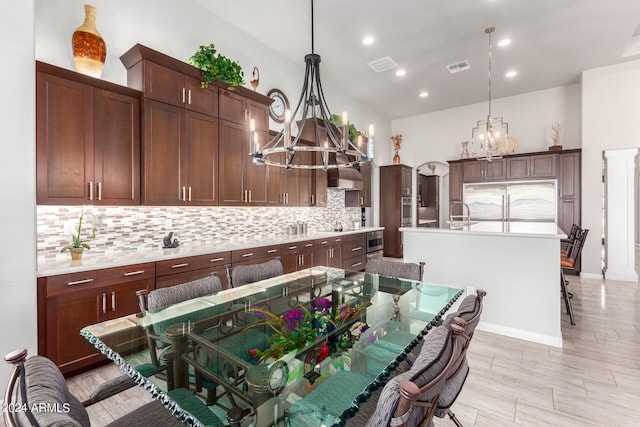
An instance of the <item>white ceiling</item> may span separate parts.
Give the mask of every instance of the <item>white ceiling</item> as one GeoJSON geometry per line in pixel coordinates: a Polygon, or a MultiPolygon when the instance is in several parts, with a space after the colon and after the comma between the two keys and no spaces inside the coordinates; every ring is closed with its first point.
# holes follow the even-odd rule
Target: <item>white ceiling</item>
{"type": "MultiPolygon", "coordinates": [[[[315,52],[322,56],[321,78],[392,119],[399,118],[488,100],[488,38],[483,29],[489,26],[497,27],[492,38],[492,99],[579,82],[580,71],[640,58],[640,0],[317,0],[315,4],[315,52]],[[395,70],[376,73],[367,66],[368,62],[389,55],[408,73],[402,78],[395,77],[395,70]],[[445,65],[468,59],[472,68],[468,71],[450,74],[445,65]],[[372,35],[376,41],[369,47],[360,42],[365,35],[372,35]],[[511,45],[501,49],[496,43],[503,38],[512,39],[511,45]],[[520,74],[511,80],[504,77],[505,71],[514,69],[520,74]],[[428,98],[418,98],[419,91],[428,91],[428,98]]],[[[200,4],[289,59],[301,63],[300,86],[303,78],[304,55],[311,52],[311,0],[195,0],[200,4]]]]}

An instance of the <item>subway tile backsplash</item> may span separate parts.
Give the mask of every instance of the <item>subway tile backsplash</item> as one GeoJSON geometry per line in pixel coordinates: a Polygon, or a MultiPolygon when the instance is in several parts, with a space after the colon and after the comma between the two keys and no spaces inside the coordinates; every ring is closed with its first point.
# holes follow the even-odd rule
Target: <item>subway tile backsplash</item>
{"type": "MultiPolygon", "coordinates": [[[[161,247],[163,237],[169,231],[174,231],[174,237],[183,242],[202,242],[253,238],[257,236],[275,237],[286,234],[287,226],[299,222],[307,222],[309,233],[333,230],[335,224],[340,223],[345,229],[352,229],[354,222],[360,222],[360,208],[344,208],[344,191],[328,190],[328,204],[326,208],[256,207],[151,207],[144,206],[128,207],[106,207],[100,206],[88,207],[92,212],[105,214],[104,225],[97,233],[95,240],[89,242],[92,254],[107,254],[125,251],[161,247]],[[171,223],[171,230],[165,227],[171,223]]],[[[69,243],[71,233],[75,231],[82,206],[37,206],[37,247],[39,259],[54,259],[61,256],[68,258],[68,254],[59,254],[60,249],[69,243]]],[[[90,236],[91,227],[90,223],[83,226],[81,235],[86,238],[90,236]]]]}

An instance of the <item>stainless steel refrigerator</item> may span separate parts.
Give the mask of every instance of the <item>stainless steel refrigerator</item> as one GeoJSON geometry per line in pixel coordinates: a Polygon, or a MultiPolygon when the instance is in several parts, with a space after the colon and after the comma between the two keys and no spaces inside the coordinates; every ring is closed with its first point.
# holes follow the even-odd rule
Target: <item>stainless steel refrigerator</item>
{"type": "Polygon", "coordinates": [[[470,220],[475,222],[486,221],[507,223],[514,222],[546,222],[557,223],[557,186],[556,180],[541,180],[539,181],[508,182],[463,184],[463,201],[469,206],[470,220]]]}

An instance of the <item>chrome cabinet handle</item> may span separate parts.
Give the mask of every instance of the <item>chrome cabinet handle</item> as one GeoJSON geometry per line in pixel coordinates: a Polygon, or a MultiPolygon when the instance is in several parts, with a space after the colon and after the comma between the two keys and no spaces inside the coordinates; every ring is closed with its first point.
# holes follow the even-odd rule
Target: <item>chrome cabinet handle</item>
{"type": "Polygon", "coordinates": [[[89,278],[89,279],[80,280],[76,281],[68,282],[67,285],[68,286],[78,285],[81,284],[93,282],[94,279],[93,278],[89,278]]]}
{"type": "Polygon", "coordinates": [[[89,200],[93,200],[93,183],[91,180],[89,183],[89,200]]]}
{"type": "Polygon", "coordinates": [[[181,264],[172,265],[171,267],[172,269],[185,267],[189,265],[188,263],[183,263],[181,264]]]}
{"type": "Polygon", "coordinates": [[[186,89],[184,88],[182,88],[182,103],[185,103],[185,97],[186,89]]]}
{"type": "Polygon", "coordinates": [[[351,249],[353,250],[351,251],[357,251],[362,250],[362,247],[356,247],[351,249]]]}
{"type": "Polygon", "coordinates": [[[315,200],[313,193],[311,196],[311,205],[314,205],[314,198],[315,200]]]}
{"type": "Polygon", "coordinates": [[[286,197],[286,202],[284,203],[289,204],[289,193],[287,193],[289,192],[285,193],[286,197]]]}
{"type": "Polygon", "coordinates": [[[123,274],[126,277],[138,275],[142,274],[146,271],[144,270],[139,270],[137,271],[127,272],[123,274]]]}
{"type": "Polygon", "coordinates": [[[272,250],[268,250],[267,253],[273,253],[277,252],[277,249],[270,249],[272,250]]]}
{"type": "Polygon", "coordinates": [[[307,243],[309,244],[305,244],[305,247],[311,247],[314,245],[311,243],[307,243]]]}
{"type": "Polygon", "coordinates": [[[362,264],[362,262],[357,262],[359,263],[352,264],[351,267],[356,267],[362,264]]]}
{"type": "Polygon", "coordinates": [[[252,203],[252,190],[249,190],[249,203],[252,203]]]}
{"type": "Polygon", "coordinates": [[[292,246],[288,247],[289,250],[293,250],[297,248],[297,246],[292,246]]]}
{"type": "Polygon", "coordinates": [[[182,189],[182,201],[186,201],[186,186],[183,186],[182,189]]]}
{"type": "Polygon", "coordinates": [[[117,293],[113,292],[111,294],[111,303],[112,311],[116,312],[116,294],[117,293]]]}
{"type": "Polygon", "coordinates": [[[242,257],[249,257],[254,255],[254,253],[245,253],[247,254],[243,254],[242,257]]]}
{"type": "Polygon", "coordinates": [[[328,244],[328,241],[323,241],[319,243],[322,245],[328,244]]]}
{"type": "Polygon", "coordinates": [[[101,188],[102,188],[101,182],[98,182],[97,185],[97,189],[98,195],[97,200],[100,201],[102,200],[101,192],[101,188]]]}
{"type": "Polygon", "coordinates": [[[244,190],[243,202],[247,203],[248,201],[248,190],[244,190]]]}
{"type": "Polygon", "coordinates": [[[189,89],[188,92],[188,103],[190,106],[192,102],[191,101],[191,89],[189,89]]]}
{"type": "Polygon", "coordinates": [[[364,198],[362,197],[360,197],[360,204],[363,205],[364,205],[364,198]]]}
{"type": "Polygon", "coordinates": [[[102,293],[102,313],[105,314],[106,314],[106,293],[102,293]]]}
{"type": "Polygon", "coordinates": [[[220,258],[215,258],[210,260],[210,262],[217,262],[222,261],[225,259],[222,257],[218,257],[220,258]]]}
{"type": "Polygon", "coordinates": [[[192,189],[190,185],[188,188],[188,201],[191,201],[192,199],[192,189]]]}

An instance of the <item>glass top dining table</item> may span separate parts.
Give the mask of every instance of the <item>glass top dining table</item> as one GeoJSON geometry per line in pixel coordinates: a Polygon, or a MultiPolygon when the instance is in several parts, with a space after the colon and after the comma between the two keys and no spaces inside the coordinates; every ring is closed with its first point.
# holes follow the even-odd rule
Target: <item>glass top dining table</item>
{"type": "Polygon", "coordinates": [[[371,395],[376,389],[383,386],[390,373],[438,322],[464,291],[458,288],[327,267],[313,267],[240,287],[223,290],[213,295],[193,299],[155,310],[118,318],[83,328],[80,334],[187,425],[210,425],[215,418],[233,426],[264,426],[283,425],[300,426],[343,425],[371,395]],[[194,390],[200,402],[194,406],[194,390]]]}

